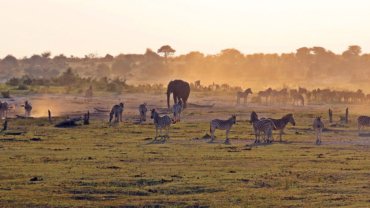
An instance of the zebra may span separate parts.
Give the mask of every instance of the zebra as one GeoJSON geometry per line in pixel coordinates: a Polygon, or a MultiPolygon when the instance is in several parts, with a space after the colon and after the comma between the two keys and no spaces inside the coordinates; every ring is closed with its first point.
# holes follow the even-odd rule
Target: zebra
{"type": "Polygon", "coordinates": [[[358,130],[359,132],[362,128],[363,130],[363,127],[370,126],[370,117],[368,116],[359,116],[357,120],[358,122],[358,130]]]}
{"type": "Polygon", "coordinates": [[[260,143],[259,137],[261,132],[264,132],[265,136],[264,141],[270,143],[272,142],[272,130],[277,128],[276,127],[273,121],[269,119],[258,119],[258,118],[257,114],[253,111],[251,114],[250,124],[251,123],[252,123],[255,136],[255,142],[253,143],[260,143]],[[267,140],[266,138],[267,136],[267,140]]]}
{"type": "Polygon", "coordinates": [[[32,105],[27,101],[25,101],[24,107],[25,111],[25,115],[26,117],[30,117],[32,109],[32,105]]]}
{"type": "Polygon", "coordinates": [[[6,120],[9,108],[9,106],[7,102],[1,102],[0,100],[0,119],[5,118],[6,120]]]}
{"type": "Polygon", "coordinates": [[[246,104],[248,99],[248,95],[251,94],[253,94],[251,88],[246,89],[244,92],[238,91],[236,94],[237,100],[237,104],[240,104],[240,99],[243,98],[244,104],[246,104]]]}
{"type": "Polygon", "coordinates": [[[229,144],[230,143],[229,140],[228,135],[231,128],[235,123],[236,125],[236,115],[232,115],[229,119],[225,120],[215,119],[210,122],[210,127],[211,139],[210,143],[212,143],[214,140],[214,133],[216,129],[225,130],[226,130],[226,137],[225,144],[229,144]]]}
{"type": "Polygon", "coordinates": [[[174,104],[173,107],[173,114],[174,118],[173,121],[175,122],[179,122],[181,117],[181,113],[183,108],[183,105],[181,99],[177,102],[179,103],[174,104]]]}
{"type": "Polygon", "coordinates": [[[144,103],[142,104],[140,104],[139,107],[140,119],[140,123],[145,122],[146,120],[147,107],[145,106],[148,104],[144,103]]]}
{"type": "Polygon", "coordinates": [[[273,130],[280,130],[279,137],[280,135],[280,143],[282,140],[282,135],[287,124],[290,123],[294,126],[295,126],[295,121],[293,115],[294,114],[290,114],[292,113],[288,114],[279,119],[276,119],[268,118],[274,123],[275,127],[273,130]]]}
{"type": "Polygon", "coordinates": [[[114,116],[115,120],[114,121],[115,123],[122,122],[122,114],[124,110],[124,103],[120,102],[122,103],[113,106],[110,113],[109,123],[111,123],[114,116]]]}
{"type": "Polygon", "coordinates": [[[155,109],[152,109],[151,112],[151,119],[153,119],[156,129],[156,133],[155,140],[157,139],[158,135],[158,129],[160,130],[160,137],[163,137],[161,134],[162,134],[162,129],[166,128],[165,129],[167,130],[165,136],[164,136],[165,138],[169,138],[169,129],[172,122],[171,118],[167,115],[165,115],[161,117],[155,109]]]}
{"type": "Polygon", "coordinates": [[[316,136],[316,143],[317,145],[321,144],[321,134],[324,127],[324,123],[321,120],[321,115],[320,117],[316,117],[313,122],[313,129],[315,130],[316,136]]]}

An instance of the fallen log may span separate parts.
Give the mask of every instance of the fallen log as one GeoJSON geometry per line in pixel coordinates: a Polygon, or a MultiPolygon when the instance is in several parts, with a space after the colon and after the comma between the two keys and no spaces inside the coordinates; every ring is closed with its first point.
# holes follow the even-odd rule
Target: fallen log
{"type": "Polygon", "coordinates": [[[28,117],[20,115],[16,115],[16,118],[23,119],[32,119],[35,117],[28,117]]]}
{"type": "Polygon", "coordinates": [[[69,118],[56,124],[55,127],[62,128],[66,128],[73,127],[77,125],[76,122],[80,121],[83,119],[80,117],[76,118],[69,118]]]}

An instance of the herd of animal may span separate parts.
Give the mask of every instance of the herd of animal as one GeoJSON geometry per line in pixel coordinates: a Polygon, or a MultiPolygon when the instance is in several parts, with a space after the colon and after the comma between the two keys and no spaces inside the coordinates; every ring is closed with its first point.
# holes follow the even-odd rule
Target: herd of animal
{"type": "MultiPolygon", "coordinates": [[[[153,119],[156,131],[155,140],[159,137],[164,138],[169,138],[169,131],[171,124],[181,121],[181,113],[186,106],[185,105],[186,101],[189,96],[190,91],[186,87],[186,96],[179,95],[182,89],[180,86],[175,93],[174,89],[169,87],[167,94],[167,103],[169,107],[169,98],[171,93],[174,93],[174,105],[172,106],[173,118],[167,115],[161,116],[156,109],[151,109],[151,119],[153,119]],[[162,130],[166,130],[166,134],[162,135],[162,130]]],[[[273,142],[272,133],[275,130],[279,131],[279,136],[281,142],[285,127],[290,123],[294,126],[296,125],[292,112],[278,119],[270,118],[258,118],[257,113],[253,111],[250,116],[250,121],[255,137],[254,143],[260,143],[262,138],[264,143],[269,143],[273,142]]],[[[215,136],[214,136],[216,129],[222,130],[226,130],[226,137],[225,144],[230,144],[229,133],[233,125],[236,124],[236,115],[232,115],[229,119],[225,120],[219,119],[215,119],[210,122],[210,130],[211,138],[210,143],[214,142],[215,136]]],[[[321,144],[321,134],[324,128],[324,124],[321,119],[321,117],[316,117],[313,121],[312,126],[316,134],[316,144],[321,144]]],[[[122,115],[124,104],[120,103],[121,104],[114,105],[110,113],[110,117],[109,121],[111,122],[114,116],[116,122],[122,121],[122,115]]],[[[358,119],[358,126],[359,130],[365,126],[370,126],[370,117],[364,116],[360,116],[358,119]]],[[[147,104],[145,102],[139,106],[140,123],[146,120],[147,104]]],[[[250,88],[245,91],[237,93],[238,103],[243,96],[252,93],[250,88]]],[[[329,108],[329,116],[332,121],[332,110],[329,108]]],[[[346,121],[348,121],[348,107],[346,110],[346,121]]],[[[171,81],[170,84],[173,85],[174,81],[171,81]]],[[[179,82],[184,84],[184,81],[179,82]]]]}
{"type": "MultiPolygon", "coordinates": [[[[169,100],[171,93],[173,96],[174,104],[171,109],[173,114],[172,119],[170,116],[166,115],[161,116],[159,112],[155,109],[150,109],[151,119],[153,119],[155,128],[156,129],[155,140],[159,137],[166,139],[169,138],[170,125],[181,121],[181,112],[188,106],[186,106],[190,93],[190,85],[186,82],[182,80],[175,80],[170,82],[169,83],[167,89],[167,105],[170,109],[170,104],[169,100]],[[162,135],[162,130],[166,130],[166,134],[162,135]]],[[[254,143],[260,143],[262,138],[264,143],[269,143],[273,142],[272,131],[279,131],[279,136],[281,142],[282,140],[282,135],[286,126],[289,123],[294,126],[296,125],[293,114],[290,113],[278,119],[274,118],[259,118],[256,112],[253,111],[250,116],[250,121],[255,137],[254,143]]],[[[225,120],[219,119],[215,119],[210,122],[210,130],[211,138],[210,143],[214,142],[216,129],[225,130],[226,134],[225,144],[230,144],[229,133],[233,125],[236,124],[236,115],[232,115],[229,119],[225,120]]],[[[113,106],[109,114],[109,123],[118,123],[123,121],[122,116],[125,107],[123,102],[122,102],[113,106]]],[[[304,99],[302,94],[308,95],[308,91],[303,88],[299,88],[298,90],[292,90],[287,94],[287,89],[277,92],[277,93],[282,95],[291,96],[294,104],[295,101],[304,105],[304,99]]],[[[321,144],[321,134],[324,128],[324,124],[321,119],[321,117],[317,117],[313,120],[312,126],[316,134],[316,144],[321,144]]],[[[147,104],[144,103],[139,105],[138,109],[139,113],[139,122],[141,123],[146,121],[146,115],[148,111],[147,104]]],[[[358,117],[358,131],[366,126],[370,126],[370,117],[366,116],[362,116],[358,117]]],[[[237,103],[240,104],[240,99],[244,99],[244,103],[246,103],[249,94],[252,94],[252,90],[249,88],[242,92],[237,92],[237,103]]],[[[6,118],[9,107],[8,103],[4,102],[0,102],[0,116],[6,118]]],[[[259,96],[266,97],[266,102],[271,99],[271,96],[275,91],[270,88],[265,91],[258,92],[259,96]]],[[[24,104],[25,117],[31,117],[32,106],[27,100],[24,104]]],[[[329,118],[331,123],[333,113],[331,109],[329,109],[329,118]]],[[[348,107],[346,111],[345,121],[348,122],[348,107]]],[[[88,90],[90,96],[92,96],[92,86],[88,90]]]]}
{"type": "MultiPolygon", "coordinates": [[[[362,103],[366,101],[370,101],[370,94],[365,95],[362,90],[352,91],[342,91],[326,89],[320,89],[320,88],[312,90],[311,91],[305,88],[300,87],[297,89],[291,89],[285,88],[278,90],[270,88],[258,92],[256,96],[250,100],[257,103],[270,104],[286,104],[291,103],[291,104],[299,106],[299,105],[304,106],[307,102],[314,103],[362,103]]],[[[240,101],[242,98],[245,105],[248,99],[248,95],[253,94],[251,87],[243,91],[238,91],[236,94],[236,103],[240,105],[240,101]]]]}

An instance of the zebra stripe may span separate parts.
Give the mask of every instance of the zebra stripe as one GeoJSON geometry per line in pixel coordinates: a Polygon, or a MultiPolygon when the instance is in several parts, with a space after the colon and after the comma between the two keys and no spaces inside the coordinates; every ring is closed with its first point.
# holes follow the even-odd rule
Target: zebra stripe
{"type": "Polygon", "coordinates": [[[171,118],[170,117],[166,115],[161,117],[156,111],[157,110],[153,109],[151,111],[151,117],[154,121],[154,122],[156,129],[156,133],[155,140],[158,136],[158,129],[160,129],[160,134],[161,138],[162,129],[166,128],[166,133],[165,137],[169,138],[169,129],[172,122],[171,118]]]}
{"type": "Polygon", "coordinates": [[[210,122],[210,126],[211,140],[210,142],[213,142],[214,140],[214,133],[216,129],[225,130],[226,130],[226,138],[225,143],[229,143],[229,140],[228,135],[231,128],[236,122],[236,115],[232,115],[229,119],[225,120],[217,119],[215,119],[210,122]]]}

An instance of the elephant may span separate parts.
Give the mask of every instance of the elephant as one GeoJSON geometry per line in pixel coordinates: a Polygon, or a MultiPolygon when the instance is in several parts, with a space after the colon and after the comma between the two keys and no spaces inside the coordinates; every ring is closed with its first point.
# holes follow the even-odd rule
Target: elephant
{"type": "Polygon", "coordinates": [[[171,93],[173,93],[173,97],[175,105],[180,99],[183,103],[183,108],[186,108],[187,104],[187,102],[190,92],[190,87],[189,83],[182,80],[172,80],[174,81],[170,81],[167,88],[167,105],[169,109],[170,107],[170,101],[169,101],[171,93]]]}

